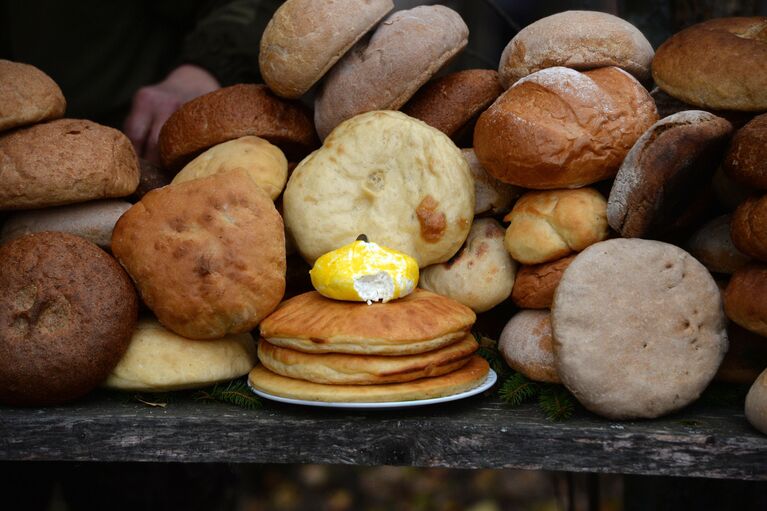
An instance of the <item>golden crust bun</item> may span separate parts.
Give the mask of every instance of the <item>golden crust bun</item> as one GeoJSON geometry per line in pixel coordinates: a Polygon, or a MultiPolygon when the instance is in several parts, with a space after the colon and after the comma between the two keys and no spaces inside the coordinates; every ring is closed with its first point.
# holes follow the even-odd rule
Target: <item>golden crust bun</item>
{"type": "Polygon", "coordinates": [[[396,356],[365,355],[332,353],[318,354],[306,353],[273,345],[262,339],[258,347],[258,358],[267,369],[284,376],[318,383],[335,384],[374,384],[404,382],[427,377],[439,376],[458,369],[469,361],[470,356],[478,349],[478,343],[470,333],[451,345],[424,353],[396,356]]]}
{"type": "Polygon", "coordinates": [[[141,318],[134,331],[127,351],[105,382],[104,387],[122,390],[157,392],[203,387],[216,383],[230,380],[247,374],[257,363],[256,344],[249,333],[232,334],[212,341],[187,339],[166,329],[154,318],[141,318]]]}
{"type": "Polygon", "coordinates": [[[246,136],[213,146],[198,156],[184,167],[174,178],[170,184],[175,184],[215,174],[241,169],[274,200],[278,197],[286,184],[288,171],[288,162],[281,150],[267,141],[255,136],[246,136]]]}
{"type": "Polygon", "coordinates": [[[278,305],[284,294],[286,265],[284,233],[282,221],[270,198],[242,171],[234,171],[161,188],[151,191],[121,217],[113,230],[112,251],[134,280],[145,302],[164,326],[185,337],[200,339],[218,339],[229,333],[239,333],[251,330],[278,305]]]}
{"type": "Polygon", "coordinates": [[[0,131],[59,118],[65,114],[66,101],[60,88],[49,76],[39,69],[31,65],[0,59],[0,131]]]}
{"type": "Polygon", "coordinates": [[[507,364],[513,369],[523,374],[532,380],[544,382],[561,383],[555,362],[551,321],[551,314],[549,310],[521,310],[510,319],[501,333],[498,344],[499,350],[507,364]]]}
{"type": "Polygon", "coordinates": [[[409,382],[372,385],[337,385],[314,383],[279,375],[268,370],[260,364],[249,373],[249,384],[255,389],[278,396],[294,399],[329,402],[389,402],[419,400],[441,397],[467,391],[480,385],[485,379],[489,371],[489,365],[482,357],[475,355],[461,369],[436,377],[419,379],[409,382]]]}
{"type": "Polygon", "coordinates": [[[401,251],[416,259],[420,267],[446,261],[456,253],[467,237],[473,217],[475,202],[473,179],[468,165],[461,152],[446,135],[420,121],[395,111],[374,111],[354,117],[338,126],[319,149],[300,163],[290,177],[283,197],[283,209],[286,226],[295,241],[300,254],[311,264],[321,255],[352,242],[362,233],[379,245],[401,251]]]}
{"type": "Polygon", "coordinates": [[[471,309],[451,299],[417,288],[413,293],[403,298],[385,303],[343,302],[326,298],[315,291],[302,294],[285,301],[260,324],[261,335],[274,345],[311,353],[343,353],[397,355],[420,353],[448,345],[464,337],[477,318],[471,309]]]}

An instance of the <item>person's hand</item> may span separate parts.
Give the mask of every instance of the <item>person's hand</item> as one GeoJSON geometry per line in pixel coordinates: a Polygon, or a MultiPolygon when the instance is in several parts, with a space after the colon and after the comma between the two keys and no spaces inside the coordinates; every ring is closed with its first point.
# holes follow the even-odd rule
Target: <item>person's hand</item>
{"type": "Polygon", "coordinates": [[[165,79],[158,83],[140,88],[133,96],[131,111],[124,123],[124,132],[132,142],[138,156],[156,164],[160,164],[157,143],[160,130],[168,117],[186,102],[203,94],[211,92],[220,88],[220,84],[209,72],[202,68],[194,65],[184,64],[171,71],[165,79]]]}

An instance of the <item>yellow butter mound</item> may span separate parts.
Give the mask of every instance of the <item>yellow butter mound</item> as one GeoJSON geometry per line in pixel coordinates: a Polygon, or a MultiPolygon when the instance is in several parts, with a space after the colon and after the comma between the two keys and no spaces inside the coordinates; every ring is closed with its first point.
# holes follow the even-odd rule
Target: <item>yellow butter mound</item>
{"type": "Polygon", "coordinates": [[[364,301],[370,304],[377,301],[387,302],[393,299],[404,297],[412,292],[418,283],[419,273],[418,265],[415,259],[401,252],[380,246],[375,243],[357,239],[358,240],[325,254],[318,258],[310,272],[311,281],[316,290],[322,295],[332,299],[350,301],[364,301]]]}

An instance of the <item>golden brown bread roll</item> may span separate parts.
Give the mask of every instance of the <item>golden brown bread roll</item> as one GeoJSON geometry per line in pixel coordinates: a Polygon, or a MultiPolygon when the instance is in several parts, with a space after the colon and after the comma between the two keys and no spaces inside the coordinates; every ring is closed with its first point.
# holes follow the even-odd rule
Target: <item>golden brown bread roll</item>
{"type": "Polygon", "coordinates": [[[724,293],[724,309],[730,320],[751,331],[762,336],[767,336],[767,302],[764,298],[767,294],[767,265],[752,263],[740,269],[733,274],[724,293]]]}
{"type": "Polygon", "coordinates": [[[732,240],[734,244],[742,253],[759,260],[767,262],[767,195],[759,197],[751,197],[747,199],[737,208],[733,214],[730,226],[732,240]]]}
{"type": "Polygon", "coordinates": [[[767,114],[758,115],[736,132],[732,140],[723,164],[724,171],[738,183],[761,190],[767,190],[767,114]]]}
{"type": "Polygon", "coordinates": [[[66,101],[58,85],[44,72],[31,65],[0,59],[0,131],[59,118],[63,116],[66,108],[66,101]]]}
{"type": "Polygon", "coordinates": [[[511,296],[513,302],[519,307],[525,309],[546,309],[551,308],[555,291],[564,272],[576,255],[571,255],[546,263],[521,266],[517,274],[511,296]]]}
{"type": "Polygon", "coordinates": [[[565,67],[552,67],[534,73],[518,81],[479,117],[474,133],[474,151],[482,164],[496,179],[519,186],[536,189],[574,188],[594,183],[613,176],[633,144],[657,119],[657,110],[648,92],[631,75],[616,67],[602,68],[582,73],[565,67]]]}

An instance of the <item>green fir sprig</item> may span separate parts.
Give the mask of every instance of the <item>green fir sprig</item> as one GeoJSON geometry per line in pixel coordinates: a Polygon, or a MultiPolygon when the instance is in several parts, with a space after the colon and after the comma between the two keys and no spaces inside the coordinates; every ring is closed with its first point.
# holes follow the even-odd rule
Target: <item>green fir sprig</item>
{"type": "Polygon", "coordinates": [[[512,372],[510,376],[504,381],[499,390],[499,395],[502,401],[512,407],[516,407],[536,399],[539,407],[545,415],[547,420],[556,422],[569,419],[575,411],[576,401],[564,386],[555,384],[535,382],[520,373],[512,372]]]}
{"type": "Polygon", "coordinates": [[[259,398],[250,390],[245,379],[241,378],[224,384],[217,384],[212,387],[197,392],[191,397],[198,401],[215,401],[229,404],[252,410],[261,408],[262,404],[259,398]]]}
{"type": "Polygon", "coordinates": [[[499,395],[504,402],[513,407],[519,406],[534,399],[541,392],[537,383],[530,380],[520,373],[514,373],[504,381],[499,390],[499,395]]]}

